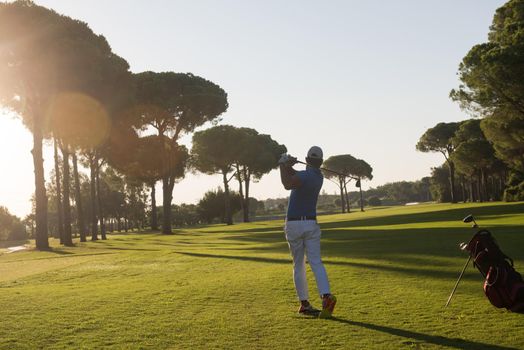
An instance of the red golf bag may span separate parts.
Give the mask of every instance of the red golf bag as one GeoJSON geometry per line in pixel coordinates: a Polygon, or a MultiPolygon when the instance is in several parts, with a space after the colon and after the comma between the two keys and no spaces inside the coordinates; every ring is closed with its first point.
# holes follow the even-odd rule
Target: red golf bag
{"type": "Polygon", "coordinates": [[[498,308],[505,308],[513,312],[524,313],[524,282],[521,275],[513,268],[513,260],[503,253],[489,231],[483,229],[478,231],[464,248],[470,255],[475,265],[485,279],[484,286],[484,291],[491,304],[498,308]]]}

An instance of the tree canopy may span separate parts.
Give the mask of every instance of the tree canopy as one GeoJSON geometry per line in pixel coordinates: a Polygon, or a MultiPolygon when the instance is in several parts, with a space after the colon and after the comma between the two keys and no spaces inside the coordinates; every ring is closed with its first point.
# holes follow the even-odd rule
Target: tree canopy
{"type": "Polygon", "coordinates": [[[486,138],[480,126],[481,121],[477,119],[470,119],[461,123],[452,140],[456,148],[451,157],[459,172],[468,175],[474,174],[478,171],[485,170],[494,164],[496,160],[493,147],[486,138]]]}
{"type": "Polygon", "coordinates": [[[455,167],[452,159],[450,158],[455,148],[455,145],[453,141],[454,136],[459,127],[460,123],[456,122],[447,123],[441,122],[426,131],[420,138],[416,146],[416,150],[423,152],[439,152],[443,154],[448,165],[449,173],[450,189],[451,201],[456,203],[455,186],[455,167]]]}
{"type": "Polygon", "coordinates": [[[484,118],[481,123],[481,127],[488,140],[492,143],[498,157],[508,164],[518,174],[524,173],[524,6],[524,0],[510,0],[496,11],[490,30],[487,42],[478,44],[472,47],[463,59],[459,67],[459,76],[461,83],[458,88],[451,91],[450,96],[453,100],[459,103],[462,108],[476,116],[484,118]]]}
{"type": "Polygon", "coordinates": [[[373,170],[371,166],[365,161],[361,159],[357,159],[354,166],[351,171],[351,175],[355,177],[358,177],[359,181],[361,179],[373,180],[373,176],[372,174],[373,170]]]}
{"type": "Polygon", "coordinates": [[[237,128],[229,125],[220,125],[201,131],[195,132],[192,139],[192,165],[198,170],[207,174],[214,174],[225,170],[227,174],[232,170],[233,164],[240,158],[241,148],[239,140],[240,136],[237,128]]]}
{"type": "MultiPolygon", "coordinates": [[[[358,159],[349,154],[344,154],[342,155],[338,155],[332,156],[325,160],[323,164],[324,167],[344,175],[346,176],[350,176],[356,167],[358,163],[358,159]]],[[[336,178],[340,176],[335,173],[327,171],[323,171],[324,176],[327,178],[336,178]]]]}
{"type": "Polygon", "coordinates": [[[447,160],[455,148],[452,139],[459,126],[459,122],[446,123],[442,122],[433,127],[428,129],[420,138],[416,146],[416,150],[423,152],[441,152],[447,160]]]}
{"type": "Polygon", "coordinates": [[[217,85],[201,77],[188,73],[163,72],[159,73],[149,71],[133,75],[137,90],[136,97],[136,104],[132,111],[136,119],[135,123],[138,127],[143,128],[150,126],[155,128],[159,135],[168,135],[175,141],[181,134],[191,132],[197,127],[209,121],[214,121],[228,108],[227,93],[217,85]]]}

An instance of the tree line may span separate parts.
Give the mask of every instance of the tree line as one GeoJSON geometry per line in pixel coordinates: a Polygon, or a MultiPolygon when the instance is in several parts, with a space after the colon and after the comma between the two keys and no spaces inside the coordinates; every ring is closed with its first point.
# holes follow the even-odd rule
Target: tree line
{"type": "MultiPolygon", "coordinates": [[[[279,155],[287,149],[267,136],[252,129],[218,125],[208,131],[196,133],[192,142],[197,146],[190,152],[180,141],[181,136],[191,134],[200,126],[217,122],[228,107],[227,93],[215,83],[190,73],[164,72],[132,73],[126,60],[114,53],[104,36],[94,34],[87,24],[60,14],[27,0],[0,3],[0,105],[16,113],[33,135],[32,153],[35,177],[34,212],[32,219],[37,249],[49,249],[49,208],[56,213],[53,223],[62,244],[71,246],[73,229],[80,235],[80,241],[106,239],[107,226],[138,225],[143,222],[146,187],[150,190],[151,205],[150,226],[165,233],[172,233],[173,215],[172,205],[174,185],[190,170],[199,170],[206,173],[221,173],[224,177],[224,206],[231,208],[228,183],[234,178],[238,181],[245,222],[249,220],[249,186],[276,165],[279,155]],[[51,182],[46,185],[42,152],[44,140],[53,140],[55,166],[51,182]],[[155,186],[157,182],[162,182],[163,202],[159,207],[163,213],[157,213],[155,186]],[[227,149],[227,160],[223,154],[212,153],[215,147],[229,142],[238,149],[227,149]],[[89,177],[84,176],[79,168],[89,168],[89,177]],[[202,154],[202,149],[208,149],[209,154],[202,154]]],[[[226,213],[226,222],[232,224],[230,208],[226,213]]]]}
{"type": "MultiPolygon", "coordinates": [[[[380,206],[401,205],[416,202],[428,202],[434,200],[435,191],[431,184],[431,177],[425,177],[416,181],[402,181],[387,183],[378,187],[365,190],[358,188],[358,190],[347,191],[350,208],[361,208],[364,206],[380,206]]],[[[329,194],[324,191],[319,196],[317,206],[318,212],[329,213],[333,213],[340,210],[343,202],[347,210],[347,203],[345,193],[342,200],[340,194],[329,194]]],[[[259,213],[269,215],[269,214],[280,215],[284,214],[288,199],[286,198],[275,198],[263,200],[263,210],[259,213]]]]}
{"type": "Polygon", "coordinates": [[[488,36],[488,41],[472,47],[460,63],[458,73],[461,84],[450,92],[450,98],[476,119],[455,123],[440,123],[426,131],[421,137],[416,147],[420,152],[441,152],[446,160],[443,166],[432,169],[432,177],[434,185],[439,188],[437,200],[450,202],[498,200],[515,201],[524,200],[524,69],[524,0],[510,0],[496,11],[488,36]]]}
{"type": "Polygon", "coordinates": [[[445,159],[444,165],[432,169],[431,180],[435,200],[445,202],[470,201],[468,202],[501,200],[503,197],[510,168],[497,156],[493,145],[486,137],[481,127],[481,119],[472,119],[461,122],[440,123],[426,131],[420,139],[417,145],[418,150],[424,152],[441,152],[445,159]]]}
{"type": "Polygon", "coordinates": [[[25,227],[25,223],[16,216],[11,214],[6,207],[0,206],[0,241],[4,241],[7,240],[12,241],[23,240],[27,238],[25,227]]]}

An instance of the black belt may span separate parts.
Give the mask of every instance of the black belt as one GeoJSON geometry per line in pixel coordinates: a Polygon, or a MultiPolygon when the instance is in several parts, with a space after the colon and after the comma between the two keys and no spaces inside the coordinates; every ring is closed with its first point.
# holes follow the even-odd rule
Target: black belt
{"type": "Polygon", "coordinates": [[[286,221],[295,221],[312,220],[316,220],[316,216],[302,216],[300,217],[287,217],[286,221]]]}

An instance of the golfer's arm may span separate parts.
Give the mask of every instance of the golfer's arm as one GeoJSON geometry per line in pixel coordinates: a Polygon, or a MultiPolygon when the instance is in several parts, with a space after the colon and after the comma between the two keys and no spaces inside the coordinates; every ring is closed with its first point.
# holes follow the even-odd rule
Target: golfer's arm
{"type": "Polygon", "coordinates": [[[301,182],[298,176],[296,176],[296,171],[290,166],[283,164],[285,165],[280,165],[280,169],[281,181],[283,185],[286,190],[289,190],[297,188],[301,186],[301,182]]]}

